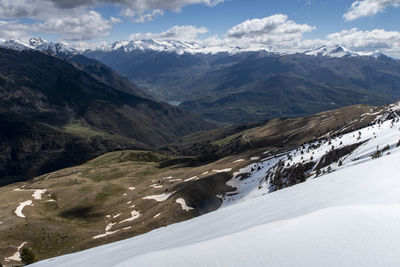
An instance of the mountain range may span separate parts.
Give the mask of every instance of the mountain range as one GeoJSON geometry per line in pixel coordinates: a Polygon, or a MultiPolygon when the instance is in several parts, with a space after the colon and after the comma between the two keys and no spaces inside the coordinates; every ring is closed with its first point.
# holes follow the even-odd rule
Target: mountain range
{"type": "Polygon", "coordinates": [[[268,118],[302,116],[330,109],[356,104],[382,105],[396,100],[400,95],[399,89],[400,79],[400,62],[382,54],[360,55],[338,45],[322,47],[299,54],[285,55],[262,51],[252,52],[204,54],[176,53],[152,50],[128,49],[129,43],[124,46],[115,46],[115,49],[108,50],[100,49],[83,52],[87,56],[96,59],[111,67],[158,99],[177,102],[183,108],[207,119],[222,123],[241,123],[251,121],[262,121],[268,118]]]}
{"type": "Polygon", "coordinates": [[[0,135],[2,148],[0,174],[2,183],[24,179],[50,171],[80,163],[105,152],[123,148],[153,148],[172,141],[181,136],[200,130],[210,129],[216,126],[178,108],[145,97],[141,90],[99,62],[72,53],[65,59],[33,50],[14,50],[0,47],[0,94],[2,129],[0,135]]]}
{"type": "MultiPolygon", "coordinates": [[[[400,82],[400,62],[379,53],[366,54],[354,52],[340,45],[326,45],[297,54],[282,54],[265,47],[256,51],[230,51],[216,50],[212,52],[202,50],[203,45],[193,42],[186,42],[170,40],[140,40],[116,42],[111,45],[104,45],[92,50],[81,52],[62,44],[47,42],[39,38],[32,38],[25,49],[32,49],[51,54],[74,63],[84,69],[89,68],[91,73],[97,72],[97,77],[102,81],[109,82],[119,75],[118,84],[110,84],[115,88],[138,95],[177,105],[205,119],[222,124],[245,123],[251,121],[262,121],[270,118],[303,116],[330,109],[357,104],[384,105],[400,98],[399,86],[400,82]],[[131,83],[138,85],[132,89],[131,83]]],[[[2,44],[17,49],[24,49],[18,42],[10,41],[2,44]]]]}

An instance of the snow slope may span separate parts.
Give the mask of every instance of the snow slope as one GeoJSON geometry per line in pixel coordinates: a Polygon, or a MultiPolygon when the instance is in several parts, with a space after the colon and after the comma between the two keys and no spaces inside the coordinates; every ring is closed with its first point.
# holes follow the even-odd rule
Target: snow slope
{"type": "Polygon", "coordinates": [[[356,56],[360,56],[359,54],[348,49],[340,45],[324,45],[317,48],[306,51],[304,54],[314,56],[335,57],[356,56]]]}
{"type": "Polygon", "coordinates": [[[134,238],[37,263],[31,266],[261,266],[400,266],[400,219],[400,181],[399,176],[400,148],[393,148],[390,155],[385,155],[378,159],[361,162],[286,189],[247,200],[185,222],[168,226],[134,238]]]}
{"type": "Polygon", "coordinates": [[[301,147],[276,155],[268,156],[260,161],[249,165],[235,173],[233,178],[227,184],[238,189],[228,194],[224,199],[223,206],[227,206],[259,196],[264,195],[276,190],[271,183],[272,178],[279,168],[280,164],[287,166],[294,166],[305,163],[314,162],[314,168],[308,172],[310,179],[316,178],[317,176],[315,167],[322,161],[324,156],[334,149],[336,150],[357,144],[361,144],[353,152],[345,156],[325,167],[320,169],[322,173],[330,171],[337,171],[371,160],[373,155],[383,150],[382,155],[399,150],[397,146],[400,141],[400,117],[393,112],[400,113],[400,103],[396,103],[383,110],[381,115],[373,113],[366,113],[361,116],[360,120],[364,119],[368,116],[379,116],[371,126],[331,138],[327,138],[306,144],[301,147]],[[393,116],[398,116],[394,119],[387,119],[390,113],[393,116]],[[247,174],[247,179],[241,179],[243,174],[247,174]]]}

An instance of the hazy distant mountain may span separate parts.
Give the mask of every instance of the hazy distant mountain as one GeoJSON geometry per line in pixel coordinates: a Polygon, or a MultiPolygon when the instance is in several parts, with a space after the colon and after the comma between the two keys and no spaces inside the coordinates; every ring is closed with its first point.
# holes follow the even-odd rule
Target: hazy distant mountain
{"type": "Polygon", "coordinates": [[[303,54],[283,55],[266,52],[255,52],[206,54],[202,53],[194,54],[187,53],[181,54],[170,52],[135,49],[116,49],[88,51],[84,55],[98,59],[149,92],[157,98],[165,101],[172,100],[182,102],[181,107],[196,113],[205,118],[221,122],[228,122],[232,123],[263,120],[273,117],[305,115],[333,108],[356,104],[368,104],[379,105],[395,101],[400,95],[400,63],[381,54],[362,55],[339,45],[321,47],[317,49],[308,51],[303,54]]]}

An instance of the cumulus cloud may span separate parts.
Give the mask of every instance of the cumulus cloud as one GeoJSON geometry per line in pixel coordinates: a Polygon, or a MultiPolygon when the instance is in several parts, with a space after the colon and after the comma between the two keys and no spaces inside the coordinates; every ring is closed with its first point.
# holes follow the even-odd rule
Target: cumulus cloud
{"type": "Polygon", "coordinates": [[[200,27],[200,28],[193,26],[189,25],[187,26],[175,26],[171,28],[164,32],[158,33],[137,33],[130,36],[131,41],[132,40],[143,39],[151,39],[180,40],[191,41],[196,40],[199,35],[203,34],[208,32],[208,29],[204,27],[200,27]]]}
{"type": "Polygon", "coordinates": [[[27,25],[17,23],[19,22],[13,21],[4,21],[0,20],[0,38],[7,40],[23,40],[28,38],[27,32],[28,33],[30,29],[31,28],[27,25]]]}
{"type": "Polygon", "coordinates": [[[343,15],[344,19],[349,21],[357,19],[361,17],[370,16],[371,16],[383,11],[386,7],[391,6],[398,7],[400,4],[400,0],[359,0],[354,2],[353,2],[351,6],[347,12],[343,15]]]}
{"type": "MultiPolygon", "coordinates": [[[[86,40],[103,36],[108,34],[114,24],[120,21],[114,18],[106,19],[102,17],[99,13],[93,10],[94,7],[100,7],[104,4],[113,4],[120,8],[120,15],[126,17],[131,17],[133,22],[144,22],[153,20],[158,16],[162,16],[165,10],[178,11],[183,7],[188,5],[201,4],[209,6],[213,6],[225,1],[223,0],[120,0],[0,0],[0,19],[9,19],[13,20],[23,18],[33,19],[34,21],[31,31],[35,30],[47,33],[55,33],[60,34],[65,40],[86,40]]],[[[7,36],[18,36],[18,32],[11,28],[21,27],[21,33],[25,33],[26,24],[15,23],[7,25],[7,31],[4,30],[0,35],[7,36]]],[[[3,30],[6,27],[4,23],[3,30]]]]}
{"type": "Polygon", "coordinates": [[[344,30],[340,32],[336,33],[328,34],[327,39],[332,43],[338,43],[356,51],[367,51],[371,52],[376,51],[381,51],[388,54],[400,56],[400,32],[396,31],[388,31],[381,29],[376,29],[369,31],[363,31],[355,28],[348,30],[344,30]]]}
{"type": "Polygon", "coordinates": [[[8,21],[0,21],[0,37],[4,39],[17,39],[19,40],[28,39],[33,32],[56,34],[65,40],[88,40],[104,36],[108,34],[114,24],[121,22],[119,19],[111,17],[110,19],[105,19],[97,11],[89,11],[87,12],[81,12],[78,14],[60,16],[47,19],[42,22],[31,24],[20,23],[16,20],[8,21]]]}
{"type": "Polygon", "coordinates": [[[83,13],[79,15],[68,16],[60,18],[51,18],[42,23],[38,24],[34,26],[37,30],[37,31],[49,33],[54,33],[62,35],[66,40],[89,40],[95,38],[104,36],[108,34],[114,24],[121,22],[119,19],[111,17],[109,20],[103,18],[98,12],[94,11],[88,11],[90,12],[83,13]]]}
{"type": "Polygon", "coordinates": [[[164,13],[164,11],[160,9],[156,9],[148,12],[136,14],[135,11],[134,13],[133,11],[131,16],[131,11],[130,9],[126,9],[122,14],[122,15],[130,17],[134,17],[133,21],[138,23],[142,23],[154,20],[157,16],[162,16],[164,13]]]}
{"type": "Polygon", "coordinates": [[[75,10],[78,10],[84,8],[91,8],[104,4],[117,4],[121,9],[121,13],[128,16],[158,13],[159,16],[159,10],[169,10],[178,11],[183,7],[187,5],[200,4],[204,4],[209,6],[213,6],[222,2],[225,0],[142,0],[0,0],[0,17],[7,18],[18,18],[25,17],[37,19],[38,18],[52,16],[64,11],[71,13],[75,10]]]}
{"type": "Polygon", "coordinates": [[[289,20],[287,15],[281,14],[277,14],[265,18],[248,20],[240,24],[235,26],[228,31],[226,35],[227,39],[229,39],[241,42],[260,43],[273,46],[293,46],[302,39],[304,33],[312,31],[315,27],[305,24],[298,24],[293,21],[289,20]]]}

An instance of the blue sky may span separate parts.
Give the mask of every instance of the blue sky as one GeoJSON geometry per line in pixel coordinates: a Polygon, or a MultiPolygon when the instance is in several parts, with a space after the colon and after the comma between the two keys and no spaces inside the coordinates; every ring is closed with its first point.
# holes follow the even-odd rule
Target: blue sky
{"type": "Polygon", "coordinates": [[[400,32],[400,0],[296,0],[282,1],[268,0],[151,0],[82,0],[78,1],[62,0],[0,0],[0,38],[25,40],[32,36],[40,36],[52,41],[63,41],[77,45],[94,44],[102,41],[109,42],[143,37],[188,39],[197,41],[215,37],[219,43],[257,43],[294,50],[329,43],[339,42],[356,50],[370,51],[381,50],[394,56],[400,56],[400,32]],[[191,26],[191,28],[176,28],[176,26],[191,26]],[[194,29],[198,34],[193,35],[188,34],[194,29]]]}
{"type": "MultiPolygon", "coordinates": [[[[152,21],[143,23],[135,23],[129,18],[124,18],[122,23],[115,26],[111,34],[105,38],[109,41],[116,40],[123,40],[133,33],[154,32],[162,32],[176,25],[193,25],[199,27],[206,27],[211,31],[206,36],[215,34],[224,35],[231,27],[249,19],[265,17],[276,14],[286,14],[292,20],[298,23],[305,23],[317,27],[314,31],[307,33],[307,37],[312,38],[324,38],[328,33],[338,32],[342,30],[356,27],[363,30],[372,30],[376,28],[390,30],[400,30],[400,9],[394,8],[387,8],[383,13],[379,13],[373,16],[365,17],[351,21],[346,21],[342,16],[349,8],[354,1],[348,0],[335,0],[331,1],[317,0],[310,2],[303,0],[275,1],[255,0],[250,1],[242,0],[229,0],[212,7],[201,4],[186,6],[179,12],[167,11],[161,16],[152,21]]],[[[119,11],[117,9],[97,8],[105,16],[117,16],[119,11]]]]}

